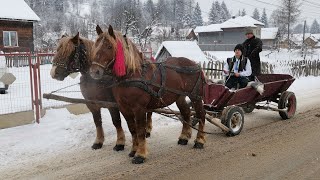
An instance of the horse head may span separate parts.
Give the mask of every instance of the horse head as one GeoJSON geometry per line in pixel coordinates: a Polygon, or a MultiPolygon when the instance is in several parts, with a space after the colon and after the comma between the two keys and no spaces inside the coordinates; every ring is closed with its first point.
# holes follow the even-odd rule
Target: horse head
{"type": "Polygon", "coordinates": [[[62,81],[63,80],[70,74],[76,72],[84,72],[85,70],[85,66],[88,66],[90,53],[93,42],[89,40],[82,38],[79,37],[79,33],[73,37],[70,37],[63,35],[59,41],[56,51],[56,53],[53,59],[51,72],[50,73],[52,78],[55,79],[62,81]]]}
{"type": "Polygon", "coordinates": [[[126,75],[129,72],[133,72],[139,69],[141,65],[142,57],[140,53],[134,44],[127,38],[120,33],[122,32],[114,31],[112,26],[110,24],[107,32],[103,32],[101,28],[97,24],[96,31],[98,36],[93,46],[92,64],[90,68],[90,74],[92,78],[97,79],[101,79],[105,72],[119,77],[126,75]]]}

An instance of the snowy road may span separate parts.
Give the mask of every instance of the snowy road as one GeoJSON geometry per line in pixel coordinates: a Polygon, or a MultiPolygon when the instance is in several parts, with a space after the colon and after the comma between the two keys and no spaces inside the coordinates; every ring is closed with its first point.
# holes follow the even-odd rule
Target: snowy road
{"type": "Polygon", "coordinates": [[[187,146],[183,147],[177,145],[177,141],[181,128],[180,122],[154,115],[154,127],[151,137],[148,141],[150,154],[145,164],[141,165],[132,165],[128,156],[130,149],[131,141],[130,134],[126,128],[126,134],[127,139],[125,151],[115,153],[112,149],[116,139],[115,130],[112,124],[107,110],[103,110],[103,118],[106,140],[102,149],[93,151],[90,147],[95,137],[95,128],[90,114],[77,116],[69,114],[65,109],[55,110],[49,110],[39,125],[30,125],[0,130],[0,179],[138,179],[219,179],[281,179],[285,178],[294,179],[308,178],[312,179],[320,176],[320,144],[318,140],[320,136],[319,128],[320,124],[319,118],[320,112],[320,87],[315,86],[309,77],[308,82],[298,82],[290,88],[297,94],[298,112],[294,118],[288,121],[282,121],[276,112],[257,110],[246,116],[244,129],[238,137],[225,137],[219,129],[207,123],[206,130],[216,132],[216,134],[207,136],[207,142],[204,150],[196,150],[192,148],[196,132],[187,146]],[[309,84],[306,89],[302,88],[303,83],[309,84]]]}

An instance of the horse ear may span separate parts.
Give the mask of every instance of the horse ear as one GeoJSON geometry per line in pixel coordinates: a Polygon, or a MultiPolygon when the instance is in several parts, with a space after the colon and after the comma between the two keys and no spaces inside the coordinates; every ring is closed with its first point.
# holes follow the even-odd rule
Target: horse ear
{"type": "Polygon", "coordinates": [[[115,40],[116,38],[116,37],[114,33],[113,28],[111,25],[109,25],[108,32],[115,40]]]}
{"type": "Polygon", "coordinates": [[[99,25],[96,26],[96,31],[98,35],[102,34],[103,32],[99,25]]]}
{"type": "Polygon", "coordinates": [[[79,38],[79,31],[71,40],[73,43],[78,44],[79,38]]]}

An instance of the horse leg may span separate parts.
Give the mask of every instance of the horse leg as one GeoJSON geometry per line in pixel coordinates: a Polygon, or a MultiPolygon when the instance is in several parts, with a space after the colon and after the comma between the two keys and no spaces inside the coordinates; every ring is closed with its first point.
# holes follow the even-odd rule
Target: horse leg
{"type": "Polygon", "coordinates": [[[121,125],[121,121],[119,109],[117,108],[109,108],[109,111],[112,118],[112,121],[115,127],[116,127],[117,135],[117,139],[116,144],[113,149],[113,150],[117,151],[121,151],[124,150],[125,142],[125,135],[121,125]]]}
{"type": "Polygon", "coordinates": [[[138,148],[135,157],[132,159],[132,163],[135,164],[139,164],[144,163],[145,160],[148,153],[147,149],[146,140],[146,128],[147,124],[146,120],[147,116],[146,110],[145,110],[142,108],[136,108],[134,112],[136,123],[136,127],[138,143],[138,148]]]}
{"type": "Polygon", "coordinates": [[[104,140],[104,133],[102,125],[101,114],[101,108],[97,106],[93,105],[87,105],[87,106],[91,112],[93,116],[93,118],[96,128],[96,138],[92,146],[92,149],[100,149],[102,147],[104,140]]]}
{"type": "Polygon", "coordinates": [[[121,111],[123,115],[126,120],[128,127],[132,137],[132,146],[130,154],[129,152],[129,157],[134,157],[138,148],[138,142],[137,137],[136,126],[135,122],[134,115],[130,113],[128,113],[121,111]]]}
{"type": "Polygon", "coordinates": [[[151,136],[152,126],[152,112],[148,112],[147,115],[147,123],[146,134],[146,138],[149,138],[151,136]]]}
{"type": "Polygon", "coordinates": [[[204,111],[202,100],[193,100],[191,99],[194,108],[196,113],[196,116],[199,120],[199,125],[198,127],[199,131],[197,132],[197,136],[195,140],[194,148],[200,149],[204,149],[203,148],[205,141],[205,135],[203,131],[204,131],[205,119],[205,109],[204,111]]]}
{"type": "Polygon", "coordinates": [[[192,130],[189,124],[190,124],[191,121],[190,116],[191,112],[189,107],[185,99],[185,96],[180,96],[176,102],[178,108],[179,108],[181,115],[183,119],[184,120],[183,125],[182,131],[178,141],[179,146],[180,145],[187,145],[188,141],[191,137],[192,133],[192,130]]]}

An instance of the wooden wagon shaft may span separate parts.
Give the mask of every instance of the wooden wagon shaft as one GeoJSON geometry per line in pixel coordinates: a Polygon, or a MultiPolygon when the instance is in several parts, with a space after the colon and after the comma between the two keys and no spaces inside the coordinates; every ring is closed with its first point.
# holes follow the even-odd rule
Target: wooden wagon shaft
{"type": "Polygon", "coordinates": [[[269,110],[281,112],[287,112],[287,109],[280,109],[272,107],[268,107],[256,105],[256,109],[260,109],[269,110]]]}
{"type": "Polygon", "coordinates": [[[106,108],[117,107],[117,103],[112,102],[98,101],[82,99],[74,98],[70,98],[62,96],[51,94],[43,94],[43,98],[50,99],[52,99],[62,101],[73,103],[77,103],[90,104],[97,104],[102,106],[106,108]]]}
{"type": "MultiPolygon", "coordinates": [[[[209,122],[215,125],[223,130],[223,131],[228,132],[231,130],[223,124],[222,124],[218,118],[211,117],[210,115],[206,114],[205,117],[209,122]]],[[[163,109],[156,109],[152,111],[158,113],[171,114],[181,114],[180,111],[169,110],[163,109]]],[[[195,111],[191,111],[191,115],[194,115],[195,113],[195,111]]]]}

